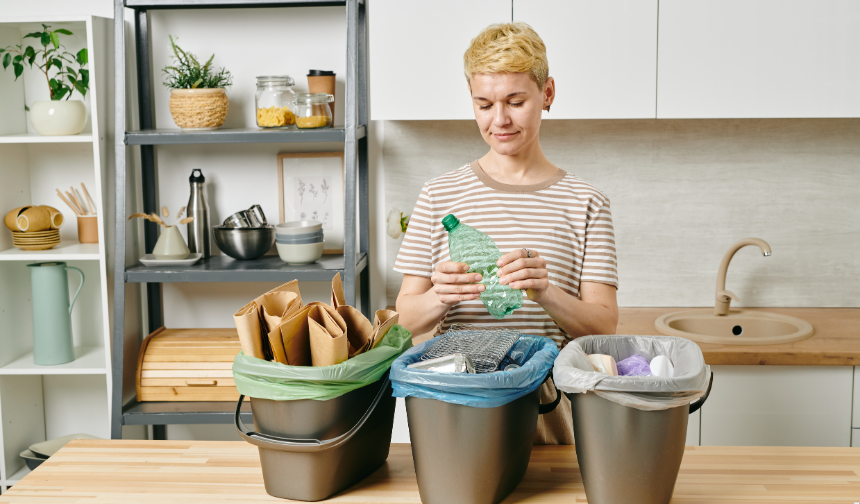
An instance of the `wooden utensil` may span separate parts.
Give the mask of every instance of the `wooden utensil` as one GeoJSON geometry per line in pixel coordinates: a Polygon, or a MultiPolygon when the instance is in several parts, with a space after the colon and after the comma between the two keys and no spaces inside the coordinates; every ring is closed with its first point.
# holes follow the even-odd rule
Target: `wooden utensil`
{"type": "Polygon", "coordinates": [[[88,204],[90,212],[92,215],[96,215],[95,206],[93,203],[91,198],[83,182],[81,185],[83,192],[88,204]]]}
{"type": "Polygon", "coordinates": [[[59,189],[56,189],[57,194],[63,201],[65,203],[73,210],[76,215],[82,215],[80,211],[71,203],[69,199],[67,199],[59,189]]]}
{"type": "Polygon", "coordinates": [[[70,186],[70,188],[73,200],[81,211],[83,215],[87,215],[87,212],[85,208],[81,203],[73,186],[70,186]]]}

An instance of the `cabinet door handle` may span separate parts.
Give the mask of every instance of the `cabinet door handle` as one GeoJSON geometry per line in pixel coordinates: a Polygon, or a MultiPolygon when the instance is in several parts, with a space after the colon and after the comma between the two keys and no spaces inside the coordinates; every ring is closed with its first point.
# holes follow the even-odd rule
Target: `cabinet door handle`
{"type": "Polygon", "coordinates": [[[186,380],[186,386],[217,386],[217,381],[215,380],[186,380]]]}

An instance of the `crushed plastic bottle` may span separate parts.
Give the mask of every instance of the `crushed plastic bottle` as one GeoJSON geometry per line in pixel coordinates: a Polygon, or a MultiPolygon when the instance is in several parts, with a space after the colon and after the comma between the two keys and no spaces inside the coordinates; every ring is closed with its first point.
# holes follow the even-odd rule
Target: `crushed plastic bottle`
{"type": "Polygon", "coordinates": [[[480,294],[480,298],[491,315],[498,320],[503,318],[522,306],[523,302],[522,291],[499,283],[500,277],[496,275],[499,268],[496,263],[502,254],[494,242],[489,236],[478,230],[462,223],[453,214],[449,214],[442,219],[442,223],[448,233],[449,254],[452,261],[465,263],[469,265],[469,273],[479,273],[482,278],[480,283],[485,286],[485,290],[480,294]]]}

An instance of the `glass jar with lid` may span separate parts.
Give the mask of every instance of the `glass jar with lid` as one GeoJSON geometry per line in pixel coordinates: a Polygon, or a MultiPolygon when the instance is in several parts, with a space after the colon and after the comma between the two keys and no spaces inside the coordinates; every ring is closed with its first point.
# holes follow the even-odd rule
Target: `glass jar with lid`
{"type": "Polygon", "coordinates": [[[295,83],[290,76],[257,76],[256,105],[256,121],[259,128],[295,128],[295,116],[294,111],[296,94],[291,90],[295,83]]]}
{"type": "Polygon", "coordinates": [[[297,93],[294,110],[296,118],[296,124],[299,129],[309,129],[330,128],[332,125],[332,116],[329,104],[334,101],[333,95],[324,93],[297,93]]]}

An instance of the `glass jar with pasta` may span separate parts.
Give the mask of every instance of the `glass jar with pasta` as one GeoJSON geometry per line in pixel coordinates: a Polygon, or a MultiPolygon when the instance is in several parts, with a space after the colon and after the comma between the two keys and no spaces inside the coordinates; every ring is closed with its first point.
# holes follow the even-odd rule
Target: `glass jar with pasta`
{"type": "Polygon", "coordinates": [[[294,112],[295,94],[292,89],[294,82],[290,76],[257,76],[256,101],[256,118],[257,126],[263,128],[295,128],[296,118],[294,112]]]}
{"type": "Polygon", "coordinates": [[[329,105],[334,99],[333,95],[324,93],[300,93],[296,95],[295,108],[296,124],[299,129],[309,129],[330,128],[332,125],[332,115],[329,105]]]}

